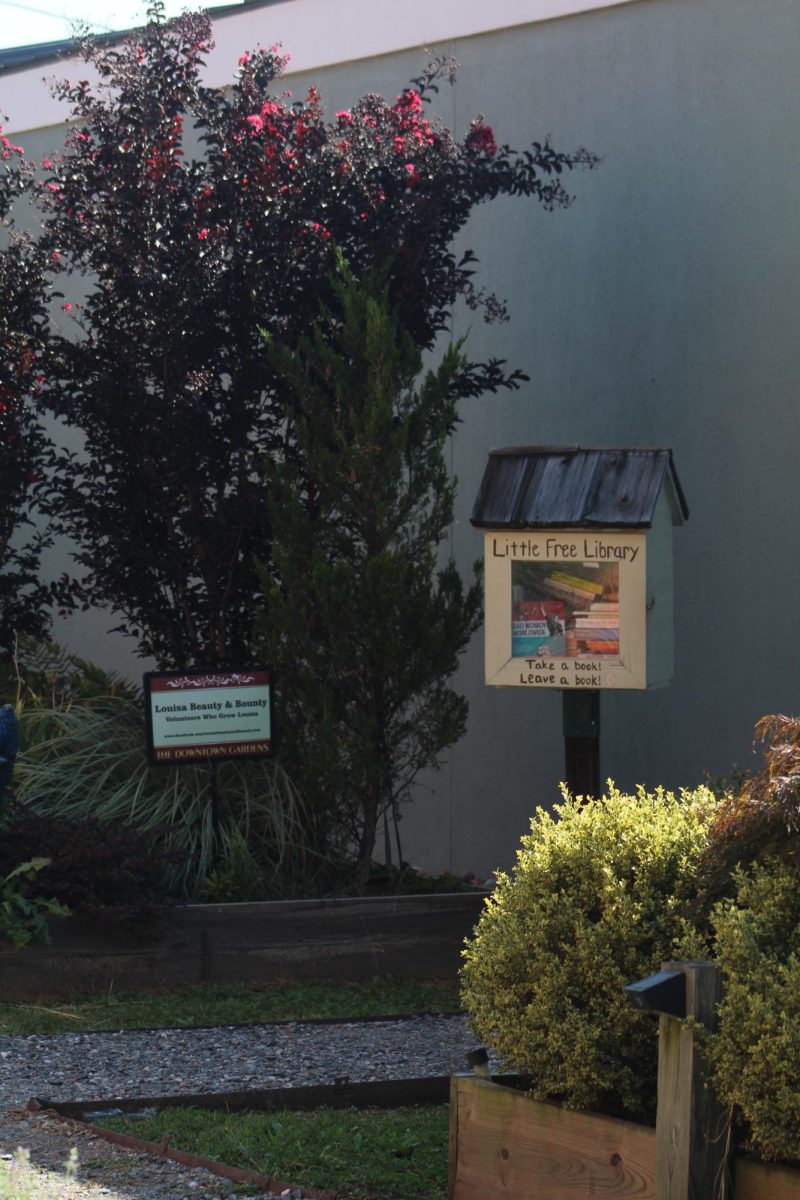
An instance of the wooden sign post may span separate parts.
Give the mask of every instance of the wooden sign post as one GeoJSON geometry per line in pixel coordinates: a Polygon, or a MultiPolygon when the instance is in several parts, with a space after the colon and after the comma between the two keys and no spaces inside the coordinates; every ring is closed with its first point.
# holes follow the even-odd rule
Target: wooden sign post
{"type": "Polygon", "coordinates": [[[577,692],[564,689],[563,694],[563,731],[565,754],[565,781],[570,794],[574,796],[598,796],[601,792],[599,749],[600,721],[600,692],[596,690],[577,692]]]}

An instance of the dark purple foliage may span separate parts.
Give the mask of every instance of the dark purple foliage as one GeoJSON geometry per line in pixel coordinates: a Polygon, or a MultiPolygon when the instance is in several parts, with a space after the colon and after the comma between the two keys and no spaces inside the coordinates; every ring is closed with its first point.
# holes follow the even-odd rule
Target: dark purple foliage
{"type": "Polygon", "coordinates": [[[39,555],[44,538],[24,528],[30,525],[30,510],[41,467],[43,436],[35,416],[35,397],[42,384],[41,364],[46,293],[43,249],[15,230],[11,214],[14,199],[24,190],[29,176],[22,158],[23,150],[4,135],[0,124],[0,651],[11,649],[15,634],[39,634],[46,628],[49,594],[39,581],[39,555]]]}
{"type": "Polygon", "coordinates": [[[171,899],[163,882],[173,858],[159,848],[157,830],[145,834],[129,826],[106,823],[90,817],[69,819],[35,814],[19,802],[12,802],[4,815],[0,838],[0,878],[22,862],[41,856],[53,860],[37,876],[37,892],[66,904],[75,915],[113,920],[145,932],[154,929],[171,899]]]}
{"type": "MultiPolygon", "coordinates": [[[[521,154],[498,145],[482,117],[474,122],[462,143],[425,113],[424,103],[449,65],[439,61],[391,104],[372,94],[326,122],[316,91],[299,100],[272,89],[284,63],[276,48],[242,55],[234,85],[225,92],[204,88],[199,77],[211,30],[206,16],[191,15],[164,23],[157,3],[154,22],[120,48],[82,47],[102,77],[102,89],[76,79],[56,88],[74,115],[64,149],[35,190],[43,218],[43,249],[72,292],[62,305],[67,332],[49,342],[43,400],[48,410],[82,434],[86,453],[53,452],[49,509],[56,527],[78,543],[83,603],[107,606],[120,616],[120,626],[163,666],[215,665],[245,661],[259,587],[253,560],[269,561],[271,534],[261,468],[264,454],[281,459],[296,452],[285,431],[292,398],[270,367],[258,327],[290,342],[315,322],[338,247],[356,277],[376,266],[386,270],[392,307],[420,348],[430,348],[459,297],[500,317],[502,306],[473,286],[474,254],[454,255],[451,244],[476,205],[501,194],[530,196],[550,208],[569,201],[560,181],[563,170],[594,161],[584,152],[566,156],[539,142],[521,154]]],[[[493,360],[465,363],[453,384],[460,398],[517,386],[522,376],[493,360]]]]}

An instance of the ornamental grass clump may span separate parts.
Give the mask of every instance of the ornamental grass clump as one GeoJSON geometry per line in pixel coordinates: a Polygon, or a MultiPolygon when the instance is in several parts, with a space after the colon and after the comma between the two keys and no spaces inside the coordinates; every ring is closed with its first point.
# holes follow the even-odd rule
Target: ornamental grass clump
{"type": "Polygon", "coordinates": [[[688,914],[695,891],[695,870],[717,802],[706,787],[676,795],[661,790],[624,795],[610,784],[607,796],[582,803],[566,795],[553,816],[538,808],[511,874],[501,873],[471,941],[463,952],[462,997],[478,1036],[494,1049],[506,1066],[522,1074],[534,1097],[561,1099],[569,1108],[612,1108],[642,1119],[654,1118],[658,1023],[645,1020],[626,1000],[623,986],[658,970],[662,959],[695,956],[699,943],[688,914]]]}
{"type": "Polygon", "coordinates": [[[46,706],[27,705],[19,715],[23,747],[15,772],[16,793],[22,805],[42,817],[131,828],[149,840],[165,870],[164,883],[175,898],[192,897],[210,874],[230,857],[230,848],[244,845],[261,876],[267,898],[281,898],[303,890],[319,867],[308,851],[309,835],[300,798],[279,762],[236,760],[219,764],[218,781],[220,799],[217,829],[214,822],[211,777],[205,765],[198,764],[152,770],[144,754],[145,734],[141,700],[118,694],[90,700],[74,699],[46,706]]]}

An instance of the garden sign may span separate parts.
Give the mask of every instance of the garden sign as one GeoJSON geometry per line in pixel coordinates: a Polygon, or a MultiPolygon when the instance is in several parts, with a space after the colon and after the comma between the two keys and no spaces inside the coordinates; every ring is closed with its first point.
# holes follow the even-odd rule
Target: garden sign
{"type": "Polygon", "coordinates": [[[144,676],[148,760],[152,766],[205,762],[212,764],[222,759],[271,757],[273,752],[272,688],[269,668],[235,670],[195,670],[177,673],[148,672],[144,676]]]}

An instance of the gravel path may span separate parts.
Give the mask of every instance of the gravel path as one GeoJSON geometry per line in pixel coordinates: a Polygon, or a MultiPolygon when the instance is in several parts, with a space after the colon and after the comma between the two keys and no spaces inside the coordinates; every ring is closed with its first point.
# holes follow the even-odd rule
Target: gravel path
{"type": "MultiPolygon", "coordinates": [[[[23,1111],[29,1097],[68,1101],[229,1091],[329,1083],[344,1075],[355,1081],[449,1074],[464,1069],[465,1053],[476,1045],[461,1016],[423,1016],[387,1021],[323,1024],[305,1023],[185,1030],[137,1031],[0,1037],[0,1168],[11,1169],[17,1147],[28,1148],[36,1178],[35,1200],[187,1200],[191,1197],[222,1197],[232,1195],[234,1186],[207,1173],[120,1150],[79,1130],[68,1130],[48,1118],[23,1111]],[[74,1180],[52,1175],[77,1145],[80,1168],[74,1180]]],[[[252,1200],[271,1200],[265,1192],[252,1192],[252,1200]]],[[[0,1200],[5,1199],[0,1176],[0,1200]]]]}

